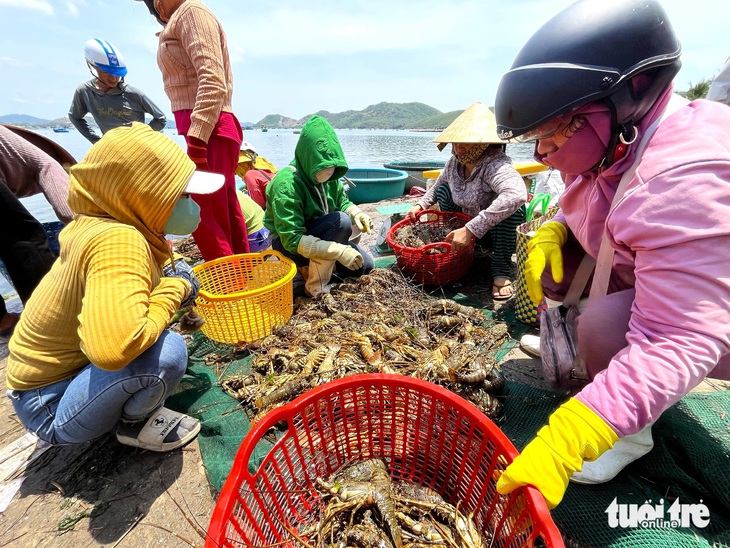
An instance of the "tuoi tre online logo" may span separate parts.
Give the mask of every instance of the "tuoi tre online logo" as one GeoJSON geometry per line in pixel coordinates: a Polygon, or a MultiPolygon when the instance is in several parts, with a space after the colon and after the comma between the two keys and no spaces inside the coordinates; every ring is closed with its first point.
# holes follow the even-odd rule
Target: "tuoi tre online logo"
{"type": "Polygon", "coordinates": [[[699,504],[683,504],[677,499],[665,510],[665,499],[660,499],[659,504],[654,504],[649,500],[640,505],[634,504],[618,503],[616,496],[605,511],[608,516],[608,525],[612,528],[630,528],[659,529],[697,527],[697,528],[706,528],[710,521],[710,510],[701,500],[699,504]]]}

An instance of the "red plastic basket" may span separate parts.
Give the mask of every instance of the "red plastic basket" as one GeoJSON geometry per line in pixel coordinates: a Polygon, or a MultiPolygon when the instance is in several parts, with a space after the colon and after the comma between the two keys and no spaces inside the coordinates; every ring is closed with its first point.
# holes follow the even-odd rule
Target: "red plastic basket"
{"type": "Polygon", "coordinates": [[[416,248],[412,247],[407,247],[397,243],[394,238],[396,231],[411,224],[429,224],[438,227],[447,227],[453,230],[463,227],[472,217],[462,213],[425,210],[417,220],[405,219],[392,226],[386,234],[386,240],[389,246],[394,250],[398,267],[403,271],[411,275],[416,282],[425,285],[444,285],[454,281],[465,275],[473,263],[475,238],[465,249],[457,251],[452,250],[450,243],[442,242],[430,244],[416,248]]]}
{"type": "Polygon", "coordinates": [[[209,527],[205,547],[278,546],[299,545],[292,534],[318,519],[321,499],[314,486],[315,477],[325,478],[346,464],[369,458],[383,458],[393,479],[431,487],[466,514],[472,513],[477,527],[495,538],[492,546],[530,546],[539,540],[547,546],[564,546],[540,492],[531,487],[520,488],[507,496],[497,494],[495,475],[519,454],[510,441],[493,422],[465,400],[440,386],[407,376],[384,374],[362,374],[336,380],[306,392],[292,402],[269,413],[253,427],[242,443],[215,507],[209,527]],[[287,430],[268,453],[255,473],[249,473],[250,459],[255,446],[271,428],[282,420],[286,422],[287,430]]]}

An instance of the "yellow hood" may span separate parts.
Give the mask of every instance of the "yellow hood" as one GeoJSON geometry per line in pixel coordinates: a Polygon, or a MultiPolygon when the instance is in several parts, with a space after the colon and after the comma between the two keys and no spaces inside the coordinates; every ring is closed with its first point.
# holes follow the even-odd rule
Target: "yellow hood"
{"type": "Polygon", "coordinates": [[[163,134],[153,130],[146,124],[134,123],[130,126],[120,127],[107,132],[89,151],[83,161],[71,168],[68,202],[74,213],[102,219],[111,219],[132,226],[141,232],[149,243],[159,264],[163,264],[171,256],[163,230],[176,202],[181,196],[196,166],[179,145],[163,134]]]}

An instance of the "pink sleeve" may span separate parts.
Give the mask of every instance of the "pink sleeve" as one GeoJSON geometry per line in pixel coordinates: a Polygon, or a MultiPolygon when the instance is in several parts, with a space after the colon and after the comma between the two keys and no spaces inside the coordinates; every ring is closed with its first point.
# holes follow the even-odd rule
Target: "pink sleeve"
{"type": "Polygon", "coordinates": [[[73,217],[73,213],[68,204],[68,197],[69,175],[60,164],[49,158],[50,161],[42,165],[39,175],[39,183],[44,194],[53,208],[55,213],[60,220],[65,224],[69,223],[73,217]]]}
{"type": "Polygon", "coordinates": [[[626,347],[614,357],[607,368],[576,396],[601,416],[622,436],[634,433],[657,420],[664,411],[679,400],[713,371],[722,357],[730,352],[730,278],[727,273],[730,262],[730,207],[727,188],[730,181],[730,163],[717,161],[712,166],[695,163],[674,169],[644,183],[625,197],[609,218],[607,224],[617,250],[615,261],[630,261],[633,257],[636,295],[632,308],[626,347]]]}
{"type": "Polygon", "coordinates": [[[68,223],[74,215],[67,202],[69,182],[69,175],[57,161],[45,152],[22,137],[3,127],[0,130],[0,172],[4,173],[8,187],[17,197],[21,198],[31,196],[42,192],[54,210],[59,219],[64,223],[68,223]]]}

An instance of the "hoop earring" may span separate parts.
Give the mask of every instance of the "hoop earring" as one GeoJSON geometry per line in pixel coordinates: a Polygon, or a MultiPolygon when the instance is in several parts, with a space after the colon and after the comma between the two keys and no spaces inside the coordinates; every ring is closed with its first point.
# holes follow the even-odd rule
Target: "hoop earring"
{"type": "Polygon", "coordinates": [[[638,135],[638,130],[636,126],[632,126],[633,132],[631,139],[627,141],[624,137],[623,133],[620,134],[619,137],[620,142],[626,145],[632,144],[637,139],[638,135]]]}

